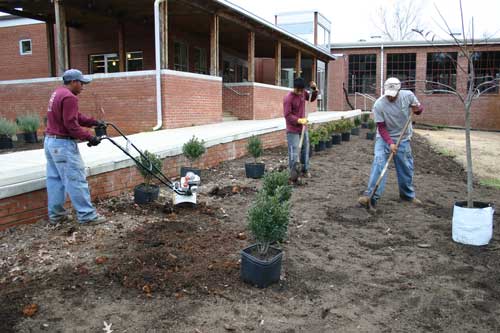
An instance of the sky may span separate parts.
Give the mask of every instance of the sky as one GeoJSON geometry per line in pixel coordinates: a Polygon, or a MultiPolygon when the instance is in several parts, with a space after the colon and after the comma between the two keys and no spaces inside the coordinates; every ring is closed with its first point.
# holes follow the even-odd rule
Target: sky
{"type": "MultiPolygon", "coordinates": [[[[314,1],[294,0],[228,0],[269,21],[274,23],[274,14],[283,12],[309,10],[318,10],[332,22],[331,43],[346,42],[355,42],[361,39],[370,41],[370,37],[380,35],[373,23],[380,6],[392,6],[399,0],[318,0],[314,1]]],[[[500,38],[500,0],[463,0],[464,18],[466,25],[471,21],[471,17],[474,17],[474,38],[483,38],[485,33],[489,38],[494,37],[500,38]]],[[[431,30],[442,39],[447,39],[445,34],[436,23],[443,24],[435,7],[436,5],[448,22],[453,32],[461,32],[459,0],[413,0],[421,6],[421,19],[424,27],[431,30]]]]}

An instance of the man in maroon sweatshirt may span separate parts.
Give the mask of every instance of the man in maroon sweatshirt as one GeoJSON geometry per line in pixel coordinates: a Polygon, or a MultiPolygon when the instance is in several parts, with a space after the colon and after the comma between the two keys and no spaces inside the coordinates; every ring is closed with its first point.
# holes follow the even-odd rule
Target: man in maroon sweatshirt
{"type": "Polygon", "coordinates": [[[47,126],[44,147],[47,162],[46,173],[46,183],[48,198],[48,208],[49,222],[54,225],[73,219],[64,207],[67,194],[69,196],[77,215],[78,222],[82,225],[92,225],[105,222],[105,218],[97,214],[96,209],[92,204],[83,162],[78,149],[77,140],[88,141],[90,146],[96,146],[100,143],[100,139],[82,128],[103,125],[104,123],[83,115],[79,112],[77,96],[83,91],[84,84],[90,83],[92,79],[84,77],[79,70],[71,69],[64,73],[63,78],[64,85],[56,89],[50,98],[47,113],[47,126]]]}
{"type": "Polygon", "coordinates": [[[316,83],[312,81],[310,83],[310,87],[312,91],[311,96],[309,92],[305,91],[305,81],[300,77],[294,80],[294,90],[286,95],[284,99],[284,116],[286,121],[286,125],[289,160],[289,169],[292,169],[296,161],[300,160],[303,166],[302,172],[304,177],[308,178],[311,176],[309,172],[309,139],[307,129],[304,134],[304,139],[301,152],[298,151],[298,150],[302,128],[307,125],[307,119],[305,113],[305,103],[310,97],[310,102],[314,102],[318,95],[316,83]]]}

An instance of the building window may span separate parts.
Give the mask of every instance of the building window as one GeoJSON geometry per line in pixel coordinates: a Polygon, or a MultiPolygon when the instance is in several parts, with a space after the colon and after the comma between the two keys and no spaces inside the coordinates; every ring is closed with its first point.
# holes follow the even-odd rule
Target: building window
{"type": "Polygon", "coordinates": [[[23,39],[25,40],[20,40],[19,43],[20,54],[23,55],[31,55],[32,53],[32,43],[31,39],[23,39]]]}
{"type": "Polygon", "coordinates": [[[472,55],[473,57],[473,63],[475,74],[475,86],[478,87],[479,85],[479,90],[484,93],[499,93],[498,84],[500,81],[497,81],[497,84],[493,84],[487,83],[481,86],[482,83],[491,81],[495,80],[500,80],[500,51],[487,51],[483,52],[476,52],[472,55]]]}
{"type": "Polygon", "coordinates": [[[349,55],[348,89],[350,94],[357,93],[355,92],[370,94],[374,94],[376,89],[376,54],[364,54],[360,55],[349,55]]]}
{"type": "Polygon", "coordinates": [[[205,49],[201,48],[194,48],[193,52],[194,58],[194,69],[195,73],[204,74],[208,74],[207,59],[207,54],[205,49]]]}
{"type": "Polygon", "coordinates": [[[427,53],[427,59],[426,80],[435,82],[437,83],[432,83],[428,82],[426,85],[426,90],[434,90],[433,93],[445,93],[450,90],[450,88],[456,89],[456,78],[457,56],[457,52],[449,52],[447,53],[440,52],[436,53],[427,53]]]}
{"type": "Polygon", "coordinates": [[[416,53],[404,53],[402,54],[387,54],[387,78],[391,77],[395,77],[399,79],[402,83],[402,88],[405,89],[411,90],[415,93],[416,66],[416,53]]]}
{"type": "Polygon", "coordinates": [[[101,73],[112,73],[119,72],[120,67],[119,66],[119,56],[115,53],[108,54],[104,54],[90,55],[89,60],[90,64],[89,69],[90,74],[101,73]]]}
{"type": "Polygon", "coordinates": [[[174,70],[187,72],[188,70],[188,48],[186,44],[179,42],[174,42],[174,70]]]}
{"type": "Polygon", "coordinates": [[[136,51],[132,52],[127,52],[127,62],[126,71],[139,71],[143,70],[143,52],[141,51],[136,51]]]}

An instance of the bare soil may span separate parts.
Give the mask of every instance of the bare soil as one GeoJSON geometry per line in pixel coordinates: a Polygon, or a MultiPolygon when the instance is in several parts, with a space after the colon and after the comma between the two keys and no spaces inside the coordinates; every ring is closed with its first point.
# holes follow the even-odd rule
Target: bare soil
{"type": "MultiPolygon", "coordinates": [[[[246,229],[246,211],[262,181],[244,177],[244,159],[224,163],[214,169],[202,171],[204,184],[197,208],[177,208],[167,204],[170,194],[165,192],[158,203],[143,207],[135,206],[129,194],[98,203],[99,208],[109,219],[108,223],[94,227],[79,227],[71,223],[56,228],[40,223],[0,232],[0,332],[101,332],[106,321],[115,332],[405,332],[437,331],[452,332],[498,332],[500,325],[500,235],[496,228],[491,244],[485,247],[467,247],[451,241],[452,202],[464,199],[465,177],[462,167],[449,157],[437,154],[418,136],[413,143],[416,164],[415,181],[418,194],[425,204],[422,208],[399,202],[394,170],[390,171],[386,192],[379,204],[379,212],[373,216],[356,205],[357,197],[366,184],[372,158],[373,142],[364,140],[363,136],[313,156],[311,171],[314,177],[294,189],[288,241],[283,245],[284,255],[281,282],[266,289],[258,289],[239,280],[239,251],[253,242],[246,229]]],[[[286,168],[286,148],[266,151],[264,160],[268,170],[286,168]]],[[[475,199],[500,204],[500,190],[476,186],[475,199]]]]}

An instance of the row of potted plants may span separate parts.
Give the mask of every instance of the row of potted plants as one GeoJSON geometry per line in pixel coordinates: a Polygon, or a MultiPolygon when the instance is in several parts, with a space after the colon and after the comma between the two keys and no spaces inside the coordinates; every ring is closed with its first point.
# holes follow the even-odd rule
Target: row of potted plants
{"type": "Polygon", "coordinates": [[[14,142],[17,134],[17,139],[21,139],[27,143],[34,143],[38,142],[37,131],[40,125],[40,119],[38,115],[34,114],[29,114],[27,115],[19,116],[15,122],[2,117],[0,119],[0,149],[12,149],[14,146],[13,142],[14,142]],[[18,135],[18,131],[22,131],[18,135]]]}

